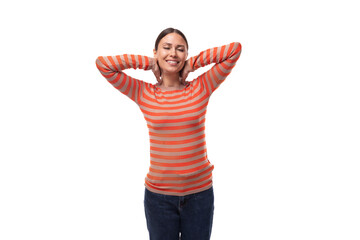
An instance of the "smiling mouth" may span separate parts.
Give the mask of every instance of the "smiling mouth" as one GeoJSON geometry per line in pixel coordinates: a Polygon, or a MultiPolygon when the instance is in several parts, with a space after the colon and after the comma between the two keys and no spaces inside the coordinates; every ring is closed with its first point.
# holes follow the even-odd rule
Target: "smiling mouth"
{"type": "Polygon", "coordinates": [[[166,62],[170,65],[175,66],[180,63],[179,62],[179,61],[170,60],[166,60],[166,62]]]}

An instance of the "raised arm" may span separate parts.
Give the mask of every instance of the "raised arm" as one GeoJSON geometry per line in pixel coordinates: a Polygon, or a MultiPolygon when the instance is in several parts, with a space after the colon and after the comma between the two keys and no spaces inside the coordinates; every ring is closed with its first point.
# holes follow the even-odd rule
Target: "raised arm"
{"type": "Polygon", "coordinates": [[[219,47],[208,49],[195,56],[188,59],[188,63],[193,71],[201,67],[203,67],[212,63],[216,64],[209,70],[193,81],[201,81],[205,88],[208,94],[211,95],[226,78],[230,73],[240,56],[242,48],[240,42],[233,42],[233,43],[219,47]]]}
{"type": "Polygon", "coordinates": [[[127,54],[123,55],[109,56],[99,56],[96,60],[96,65],[100,72],[114,87],[134,101],[138,104],[138,98],[142,87],[144,82],[140,80],[131,77],[124,73],[123,70],[131,68],[135,69],[139,69],[148,70],[152,69],[154,59],[146,56],[127,54]]]}

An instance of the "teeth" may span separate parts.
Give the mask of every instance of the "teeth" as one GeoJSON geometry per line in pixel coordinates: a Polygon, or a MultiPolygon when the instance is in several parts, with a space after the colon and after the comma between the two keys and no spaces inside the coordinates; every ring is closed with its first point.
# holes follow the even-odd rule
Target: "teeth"
{"type": "Polygon", "coordinates": [[[177,64],[177,61],[166,61],[169,63],[173,64],[177,64]]]}

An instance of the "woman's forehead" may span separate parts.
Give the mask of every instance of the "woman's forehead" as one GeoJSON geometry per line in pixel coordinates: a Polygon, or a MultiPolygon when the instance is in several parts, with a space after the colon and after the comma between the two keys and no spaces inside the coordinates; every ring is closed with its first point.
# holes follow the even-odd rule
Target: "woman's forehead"
{"type": "Polygon", "coordinates": [[[161,44],[176,45],[181,45],[186,46],[186,42],[185,41],[179,34],[175,33],[170,33],[163,37],[160,42],[161,44]]]}

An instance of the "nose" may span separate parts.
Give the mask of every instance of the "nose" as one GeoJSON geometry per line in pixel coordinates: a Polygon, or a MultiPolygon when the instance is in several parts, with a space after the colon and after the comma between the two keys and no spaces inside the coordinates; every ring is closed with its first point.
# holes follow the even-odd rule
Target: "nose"
{"type": "Polygon", "coordinates": [[[173,56],[177,56],[176,51],[176,49],[175,48],[171,48],[170,55],[173,56]]]}

